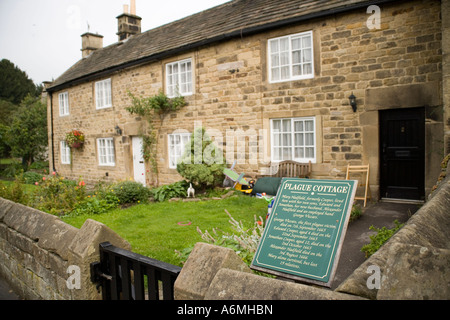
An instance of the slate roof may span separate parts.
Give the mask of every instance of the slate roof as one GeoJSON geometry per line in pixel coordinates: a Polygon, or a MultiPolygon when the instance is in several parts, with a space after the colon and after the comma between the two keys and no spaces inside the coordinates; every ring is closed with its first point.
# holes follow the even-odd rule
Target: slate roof
{"type": "Polygon", "coordinates": [[[358,8],[363,8],[374,3],[387,2],[389,1],[327,0],[234,0],[218,6],[139,34],[131,37],[125,41],[116,43],[95,51],[87,57],[79,61],[59,77],[48,87],[46,91],[54,91],[97,77],[104,76],[112,72],[126,67],[160,59],[202,45],[235,37],[242,36],[291,23],[345,11],[358,8]]]}

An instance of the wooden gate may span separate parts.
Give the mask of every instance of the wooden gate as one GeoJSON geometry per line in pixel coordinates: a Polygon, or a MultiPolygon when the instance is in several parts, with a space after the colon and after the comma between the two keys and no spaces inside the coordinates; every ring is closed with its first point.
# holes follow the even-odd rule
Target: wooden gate
{"type": "Polygon", "coordinates": [[[102,294],[103,300],[174,300],[173,286],[176,279],[181,270],[180,267],[156,260],[130,251],[115,247],[108,242],[100,243],[100,262],[95,262],[91,264],[91,281],[97,284],[97,288],[102,288],[102,294]]]}

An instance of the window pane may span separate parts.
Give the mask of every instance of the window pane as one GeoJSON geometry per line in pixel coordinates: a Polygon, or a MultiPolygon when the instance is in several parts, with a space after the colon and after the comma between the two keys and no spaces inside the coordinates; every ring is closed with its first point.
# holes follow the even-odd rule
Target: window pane
{"type": "Polygon", "coordinates": [[[286,160],[292,160],[292,149],[290,148],[283,148],[283,158],[281,159],[286,160]]]}
{"type": "Polygon", "coordinates": [[[295,64],[299,64],[301,61],[301,51],[293,51],[292,56],[292,63],[295,64]]]}
{"type": "Polygon", "coordinates": [[[290,78],[289,67],[285,67],[281,68],[281,79],[288,79],[290,78]]]}
{"type": "Polygon", "coordinates": [[[284,37],[286,38],[281,38],[280,41],[280,51],[288,51],[289,49],[289,41],[288,37],[284,37]]]}
{"type": "Polygon", "coordinates": [[[314,122],[311,120],[307,120],[309,121],[305,121],[305,131],[314,131],[314,122]]]}
{"type": "Polygon", "coordinates": [[[295,65],[293,66],[292,75],[294,76],[298,76],[302,75],[302,72],[301,65],[295,65]]]}
{"type": "Polygon", "coordinates": [[[304,144],[304,134],[302,133],[296,133],[295,136],[295,146],[303,146],[304,144]]]}
{"type": "Polygon", "coordinates": [[[303,131],[303,121],[294,121],[294,127],[296,132],[303,131]]]}
{"type": "Polygon", "coordinates": [[[287,120],[283,120],[283,132],[290,132],[291,130],[291,120],[289,119],[285,119],[287,120]]]}
{"type": "Polygon", "coordinates": [[[280,54],[280,62],[282,66],[290,65],[289,64],[289,54],[286,52],[284,52],[280,54]]]}
{"type": "Polygon", "coordinates": [[[280,64],[280,59],[278,54],[274,55],[272,53],[271,58],[271,63],[272,67],[278,67],[280,64]]]}
{"type": "Polygon", "coordinates": [[[304,148],[295,148],[295,158],[304,158],[304,148]]]}
{"type": "Polygon", "coordinates": [[[310,64],[305,64],[303,68],[303,74],[312,74],[312,65],[310,64]]]}
{"type": "Polygon", "coordinates": [[[293,38],[291,44],[292,42],[292,48],[293,50],[297,50],[301,48],[301,39],[299,38],[293,38]]]}
{"type": "Polygon", "coordinates": [[[305,48],[310,48],[311,46],[311,36],[309,35],[302,38],[302,47],[305,48]]]}
{"type": "Polygon", "coordinates": [[[281,128],[281,120],[273,120],[272,123],[273,129],[274,131],[278,131],[279,132],[281,128]]]}
{"type": "Polygon", "coordinates": [[[283,134],[283,146],[291,146],[291,134],[289,133],[287,134],[283,134]]]}
{"type": "Polygon", "coordinates": [[[313,146],[314,144],[314,137],[313,133],[306,133],[305,136],[305,145],[309,146],[313,146]]]}
{"type": "Polygon", "coordinates": [[[312,54],[311,49],[307,49],[303,51],[303,61],[301,62],[311,62],[312,60],[312,54]]]}
{"type": "Polygon", "coordinates": [[[270,43],[270,49],[271,53],[275,53],[279,52],[279,47],[278,45],[279,41],[277,40],[272,40],[268,43],[270,43]]]}
{"type": "Polygon", "coordinates": [[[281,134],[274,133],[273,138],[273,145],[277,147],[281,146],[281,134]]]}

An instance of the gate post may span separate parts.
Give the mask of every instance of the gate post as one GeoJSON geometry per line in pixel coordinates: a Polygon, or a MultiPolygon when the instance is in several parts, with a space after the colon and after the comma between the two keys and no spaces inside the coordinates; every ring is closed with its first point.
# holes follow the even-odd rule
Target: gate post
{"type": "Polygon", "coordinates": [[[73,297],[77,300],[101,300],[102,296],[98,290],[95,284],[91,282],[91,263],[100,260],[99,244],[107,241],[115,246],[130,250],[131,248],[130,244],[112,230],[101,223],[90,219],[87,219],[71,243],[68,248],[70,257],[67,265],[74,265],[80,267],[80,289],[74,289],[73,297]]]}

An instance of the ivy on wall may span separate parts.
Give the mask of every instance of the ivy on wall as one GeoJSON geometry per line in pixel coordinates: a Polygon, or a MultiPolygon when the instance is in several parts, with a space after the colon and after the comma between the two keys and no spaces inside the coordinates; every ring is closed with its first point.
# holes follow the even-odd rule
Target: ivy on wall
{"type": "Polygon", "coordinates": [[[159,116],[162,121],[166,115],[172,112],[175,112],[187,105],[187,104],[183,96],[179,95],[173,98],[167,97],[161,89],[158,94],[150,97],[135,97],[132,93],[128,92],[132,102],[131,106],[125,109],[132,114],[138,115],[147,119],[148,123],[148,133],[140,135],[143,139],[142,152],[144,158],[151,166],[153,172],[158,178],[158,170],[156,157],[157,151],[157,143],[158,129],[155,128],[154,122],[155,116],[159,116]]]}

